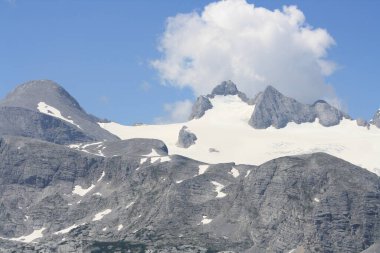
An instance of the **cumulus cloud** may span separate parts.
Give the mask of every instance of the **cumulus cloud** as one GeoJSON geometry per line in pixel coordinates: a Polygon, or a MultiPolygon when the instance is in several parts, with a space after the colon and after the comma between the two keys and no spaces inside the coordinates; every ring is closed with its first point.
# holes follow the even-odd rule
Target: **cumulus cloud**
{"type": "Polygon", "coordinates": [[[165,116],[155,118],[155,122],[159,124],[174,123],[183,122],[187,121],[189,116],[191,112],[192,106],[193,103],[189,100],[185,100],[181,101],[176,101],[178,102],[164,104],[164,110],[166,114],[165,116]]]}
{"type": "Polygon", "coordinates": [[[269,10],[265,8],[257,7],[243,0],[224,0],[208,4],[201,13],[195,12],[177,15],[167,19],[166,27],[159,44],[161,58],[151,62],[156,70],[157,68],[163,83],[179,87],[191,87],[196,95],[209,93],[212,88],[224,80],[232,80],[237,84],[239,89],[251,96],[262,90],[269,84],[275,87],[285,94],[301,101],[310,103],[321,98],[325,99],[334,98],[333,88],[324,81],[326,77],[334,72],[336,64],[328,59],[328,49],[336,43],[325,29],[311,27],[306,21],[303,12],[295,6],[285,6],[280,10],[269,10]]]}

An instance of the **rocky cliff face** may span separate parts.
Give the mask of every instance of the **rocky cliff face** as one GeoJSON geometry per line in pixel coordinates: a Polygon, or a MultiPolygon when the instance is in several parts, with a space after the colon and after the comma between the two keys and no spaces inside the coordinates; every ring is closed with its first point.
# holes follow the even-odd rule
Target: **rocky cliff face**
{"type": "MultiPolygon", "coordinates": [[[[25,108],[42,99],[35,97],[30,102],[17,99],[28,93],[29,84],[1,103],[0,111],[0,252],[181,252],[349,252],[377,252],[380,235],[380,178],[376,175],[335,157],[322,153],[277,158],[259,166],[230,164],[208,164],[177,155],[170,155],[167,146],[160,140],[139,138],[120,141],[112,138],[98,140],[103,134],[90,135],[83,122],[97,123],[97,119],[84,113],[77,102],[57,86],[44,83],[49,88],[57,91],[43,96],[45,112],[25,108]],[[57,105],[48,98],[53,93],[55,99],[65,101],[57,105]]],[[[261,127],[271,126],[280,127],[290,122],[310,122],[317,116],[322,124],[331,125],[339,121],[344,115],[323,101],[307,106],[285,97],[270,87],[255,99],[256,108],[254,114],[261,127]]],[[[216,89],[206,99],[219,95],[241,95],[233,84],[226,82],[216,89]]],[[[197,112],[204,112],[205,107],[197,112]]]]}
{"type": "Polygon", "coordinates": [[[255,109],[249,121],[249,123],[252,127],[260,129],[266,128],[272,126],[276,128],[283,128],[290,122],[300,123],[313,122],[318,119],[319,123],[327,127],[339,124],[343,118],[350,118],[345,114],[324,101],[320,100],[311,105],[302,104],[294,99],[287,97],[282,94],[272,86],[268,86],[263,93],[259,94],[255,101],[255,109]]]}
{"type": "Polygon", "coordinates": [[[377,127],[380,128],[380,110],[377,110],[377,111],[374,115],[372,120],[371,123],[377,127]]]}
{"type": "MultiPolygon", "coordinates": [[[[13,251],[24,252],[43,249],[47,252],[88,252],[103,247],[114,250],[121,248],[136,249],[138,253],[150,249],[154,252],[210,252],[228,250],[236,252],[285,252],[301,247],[308,252],[359,252],[367,248],[380,238],[380,180],[376,175],[334,157],[321,153],[310,155],[279,158],[259,166],[224,164],[209,165],[178,156],[170,156],[156,152],[148,154],[144,151],[128,155],[105,158],[57,145],[25,138],[7,137],[0,140],[0,218],[4,222],[0,223],[1,252],[13,251]],[[29,235],[42,230],[42,237],[35,240],[39,244],[24,244],[13,240],[25,235],[29,235]]],[[[151,144],[151,149],[155,150],[156,144],[151,144]]]]}
{"type": "MultiPolygon", "coordinates": [[[[46,116],[51,117],[64,122],[66,126],[65,128],[71,127],[72,128],[71,132],[82,132],[82,135],[86,135],[88,139],[97,140],[117,140],[118,138],[98,126],[98,122],[104,121],[88,114],[84,111],[76,100],[64,89],[55,82],[48,80],[38,80],[25,83],[17,87],[14,91],[7,95],[5,99],[0,102],[0,107],[3,113],[8,115],[5,117],[9,118],[13,111],[17,110],[19,112],[25,109],[23,114],[26,114],[25,110],[34,112],[34,122],[38,125],[45,125],[46,128],[52,128],[56,127],[47,125],[47,121],[38,121],[37,118],[46,119],[46,116]],[[44,115],[36,116],[38,114],[42,114],[44,115]]],[[[51,137],[44,137],[41,131],[41,139],[50,141],[51,137]]],[[[30,136],[30,135],[25,128],[25,133],[20,135],[26,136],[30,136]]],[[[9,131],[2,132],[0,128],[1,134],[8,134],[9,131]]],[[[59,139],[52,141],[57,143],[61,142],[59,139]]],[[[73,139],[73,141],[81,141],[78,139],[73,139]]],[[[34,129],[31,123],[29,126],[34,129]]]]}

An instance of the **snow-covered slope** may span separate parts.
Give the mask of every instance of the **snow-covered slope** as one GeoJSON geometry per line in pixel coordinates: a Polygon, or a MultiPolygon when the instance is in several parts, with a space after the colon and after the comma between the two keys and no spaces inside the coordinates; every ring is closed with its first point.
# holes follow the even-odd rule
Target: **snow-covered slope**
{"type": "Polygon", "coordinates": [[[355,120],[343,119],[338,126],[325,127],[317,122],[300,124],[290,123],[285,128],[277,129],[271,127],[264,129],[255,129],[247,124],[254,109],[254,105],[249,105],[241,100],[236,94],[227,96],[216,96],[210,100],[214,108],[206,111],[203,117],[179,124],[158,125],[125,126],[113,122],[109,123],[99,123],[100,126],[122,139],[137,138],[152,138],[164,140],[169,149],[170,154],[178,154],[209,163],[215,163],[234,162],[238,164],[253,164],[258,165],[277,157],[318,152],[325,152],[365,168],[380,175],[380,129],[373,127],[369,129],[357,125],[355,120]],[[195,144],[186,149],[176,146],[179,131],[185,124],[198,138],[195,144]],[[210,149],[215,149],[211,153],[210,149]]]}

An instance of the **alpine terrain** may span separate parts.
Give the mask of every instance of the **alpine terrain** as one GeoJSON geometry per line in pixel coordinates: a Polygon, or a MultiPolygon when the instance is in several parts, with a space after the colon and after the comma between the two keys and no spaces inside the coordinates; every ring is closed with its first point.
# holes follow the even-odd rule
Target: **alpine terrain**
{"type": "Polygon", "coordinates": [[[187,122],[164,125],[149,125],[127,126],[101,119],[87,113],[71,95],[56,83],[48,80],[36,80],[20,85],[0,102],[0,252],[73,252],[273,252],[280,253],[327,252],[367,253],[380,251],[380,111],[370,121],[356,120],[321,99],[310,105],[301,103],[270,86],[252,98],[241,92],[231,80],[218,85],[208,94],[197,98],[187,122]]]}

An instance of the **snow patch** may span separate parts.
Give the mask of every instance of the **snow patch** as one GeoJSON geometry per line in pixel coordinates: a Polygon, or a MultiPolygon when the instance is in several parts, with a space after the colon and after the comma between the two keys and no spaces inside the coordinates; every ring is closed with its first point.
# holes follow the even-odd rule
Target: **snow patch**
{"type": "Polygon", "coordinates": [[[157,153],[155,149],[152,149],[151,153],[147,154],[149,155],[145,155],[143,156],[152,157],[156,157],[161,155],[157,153]]]}
{"type": "Polygon", "coordinates": [[[105,172],[103,171],[100,178],[96,181],[99,182],[104,178],[105,174],[105,172]]]}
{"type": "Polygon", "coordinates": [[[178,133],[184,124],[150,125],[145,125],[137,127],[125,126],[113,122],[98,124],[103,128],[123,139],[136,138],[143,138],[160,139],[165,143],[172,154],[177,154],[210,164],[235,162],[237,164],[246,164],[259,165],[278,157],[305,154],[316,152],[324,152],[345,160],[356,165],[361,165],[365,168],[380,175],[380,170],[375,170],[380,165],[380,129],[375,127],[368,129],[357,126],[356,121],[347,119],[343,119],[338,126],[324,127],[317,121],[303,124],[289,123],[285,128],[279,129],[272,127],[265,129],[255,129],[248,124],[254,108],[241,100],[238,96],[215,96],[211,101],[213,108],[206,111],[204,116],[185,123],[188,128],[197,133],[198,141],[188,149],[179,148],[175,145],[178,139],[178,133]],[[217,149],[220,153],[208,153],[210,147],[217,149]]]}
{"type": "Polygon", "coordinates": [[[23,236],[16,238],[6,238],[0,237],[2,239],[6,240],[22,242],[27,243],[33,242],[35,240],[43,237],[43,231],[47,228],[40,228],[42,229],[34,230],[31,234],[24,236],[23,236]]]}
{"type": "Polygon", "coordinates": [[[37,108],[39,112],[55,117],[70,123],[71,124],[76,126],[80,129],[83,129],[77,124],[75,124],[73,120],[66,118],[62,115],[60,111],[52,106],[49,105],[44,102],[39,102],[37,108]]]}
{"type": "Polygon", "coordinates": [[[216,198],[222,198],[226,196],[228,194],[223,193],[222,190],[225,186],[215,181],[211,181],[211,182],[215,187],[215,191],[217,194],[216,198]]]}
{"type": "Polygon", "coordinates": [[[209,165],[199,165],[199,168],[198,175],[200,175],[204,174],[209,167],[209,165]]]}
{"type": "Polygon", "coordinates": [[[231,175],[235,178],[236,178],[240,175],[239,171],[235,168],[233,167],[229,173],[231,175]]]}
{"type": "Polygon", "coordinates": [[[103,195],[99,192],[94,193],[93,195],[101,196],[103,195]]]}
{"type": "Polygon", "coordinates": [[[112,212],[112,209],[107,209],[103,211],[96,214],[92,220],[93,221],[95,221],[102,220],[104,216],[112,212]]]}
{"type": "Polygon", "coordinates": [[[140,161],[140,165],[141,165],[146,162],[148,158],[142,158],[140,161]]]}
{"type": "Polygon", "coordinates": [[[177,183],[176,184],[182,183],[184,180],[179,180],[175,182],[177,183]]]}
{"type": "Polygon", "coordinates": [[[56,235],[69,233],[70,231],[76,228],[85,224],[86,223],[81,223],[83,224],[77,225],[75,224],[71,226],[61,230],[53,233],[54,234],[56,235]]]}
{"type": "Polygon", "coordinates": [[[251,172],[251,170],[248,170],[246,173],[245,178],[248,177],[251,172]]]}
{"type": "Polygon", "coordinates": [[[203,225],[208,224],[213,221],[211,220],[213,219],[208,219],[207,216],[203,216],[203,218],[201,222],[203,225]]]}
{"type": "Polygon", "coordinates": [[[76,194],[83,197],[84,196],[94,188],[95,186],[93,183],[91,186],[86,189],[82,188],[80,185],[76,185],[73,190],[72,193],[72,194],[76,194]]]}
{"type": "Polygon", "coordinates": [[[126,209],[127,209],[132,206],[135,202],[133,201],[134,202],[130,202],[126,207],[126,209]]]}
{"type": "Polygon", "coordinates": [[[121,224],[119,224],[117,229],[119,232],[122,228],[123,230],[123,225],[121,224]]]}
{"type": "Polygon", "coordinates": [[[320,199],[318,198],[314,198],[314,201],[318,203],[320,202],[320,199]]]}

